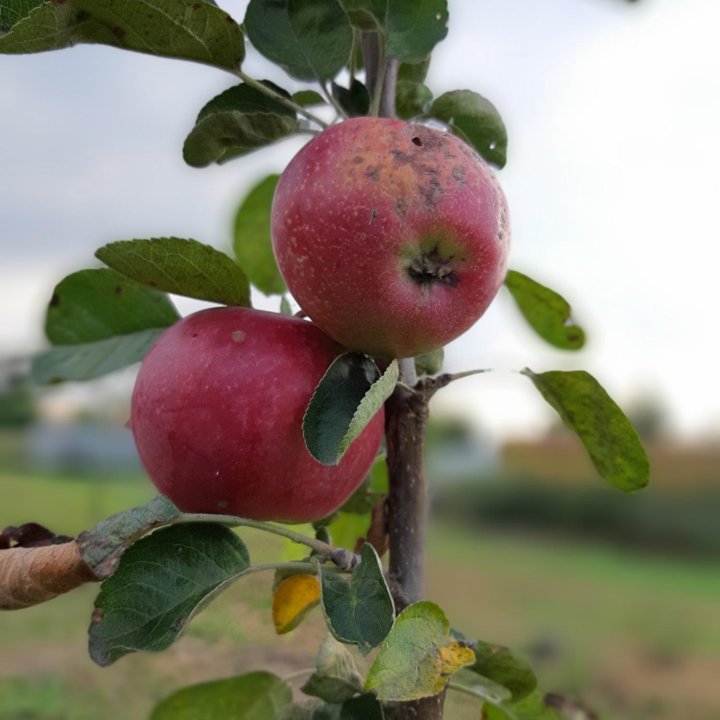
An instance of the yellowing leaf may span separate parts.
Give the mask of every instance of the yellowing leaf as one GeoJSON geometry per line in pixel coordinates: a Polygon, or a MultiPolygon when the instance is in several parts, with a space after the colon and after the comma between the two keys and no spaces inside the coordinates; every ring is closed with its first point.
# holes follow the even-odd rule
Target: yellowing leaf
{"type": "Polygon", "coordinates": [[[440,675],[444,676],[452,674],[462,667],[475,662],[475,654],[473,650],[466,645],[458,641],[453,641],[445,645],[438,648],[439,668],[440,675]]]}
{"type": "Polygon", "coordinates": [[[408,607],[397,618],[393,627],[381,646],[377,656],[367,675],[365,689],[373,691],[381,702],[400,702],[413,700],[438,694],[444,689],[451,675],[461,668],[475,662],[475,652],[462,642],[449,637],[450,625],[442,610],[432,602],[419,602],[408,607]]]}
{"type": "Polygon", "coordinates": [[[318,580],[314,575],[297,574],[286,577],[279,582],[274,590],[272,606],[272,617],[277,634],[287,633],[297,627],[311,609],[320,602],[320,585],[318,580]]]}

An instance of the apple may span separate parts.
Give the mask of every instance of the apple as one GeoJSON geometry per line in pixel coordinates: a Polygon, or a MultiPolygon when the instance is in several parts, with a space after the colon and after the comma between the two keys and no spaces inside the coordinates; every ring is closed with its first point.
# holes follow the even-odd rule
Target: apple
{"type": "Polygon", "coordinates": [[[143,361],[132,396],[131,427],[142,462],[158,490],[185,512],[230,514],[255,519],[306,523],[328,515],[340,506],[362,482],[377,454],[384,427],[383,409],[378,412],[336,467],[326,467],[314,460],[304,445],[301,423],[311,395],[332,361],[344,350],[309,321],[246,308],[229,307],[208,309],[188,316],[165,331],[143,361]]]}
{"type": "Polygon", "coordinates": [[[489,166],[469,146],[451,134],[422,125],[387,118],[359,117],[337,124],[319,134],[293,158],[278,182],[272,208],[272,243],[280,270],[297,303],[322,330],[346,347],[379,357],[410,357],[439,348],[467,330],[485,311],[504,280],[510,232],[506,200],[489,166]]]}

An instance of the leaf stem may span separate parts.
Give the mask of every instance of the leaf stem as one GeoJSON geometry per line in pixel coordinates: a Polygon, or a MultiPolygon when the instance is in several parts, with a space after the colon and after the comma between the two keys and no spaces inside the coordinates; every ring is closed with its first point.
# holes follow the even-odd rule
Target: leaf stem
{"type": "Polygon", "coordinates": [[[320,83],[323,93],[328,101],[334,108],[340,117],[346,119],[349,117],[345,111],[335,98],[330,89],[329,90],[325,81],[320,83]]]}
{"type": "Polygon", "coordinates": [[[315,672],[315,668],[304,668],[299,670],[295,671],[283,676],[282,679],[285,683],[296,679],[300,677],[311,674],[315,672]]]}
{"type": "Polygon", "coordinates": [[[251,565],[243,574],[268,571],[273,570],[288,570],[302,572],[313,575],[317,574],[317,568],[313,563],[307,562],[301,562],[280,562],[251,565]]]}
{"type": "Polygon", "coordinates": [[[468,695],[476,699],[481,699],[484,703],[488,701],[488,697],[484,695],[470,687],[456,683],[451,680],[448,682],[447,687],[448,689],[468,695]]]}
{"type": "Polygon", "coordinates": [[[337,548],[322,541],[274,523],[243,518],[235,516],[215,514],[182,513],[172,520],[172,524],[191,522],[213,522],[235,527],[239,526],[252,528],[272,533],[308,547],[320,555],[327,558],[342,569],[349,569],[355,566],[358,561],[357,555],[343,548],[337,548]]]}
{"type": "Polygon", "coordinates": [[[273,90],[266,85],[252,78],[239,69],[231,72],[248,85],[290,108],[299,114],[314,122],[324,129],[328,128],[328,124],[316,115],[292,100],[273,90]]]}

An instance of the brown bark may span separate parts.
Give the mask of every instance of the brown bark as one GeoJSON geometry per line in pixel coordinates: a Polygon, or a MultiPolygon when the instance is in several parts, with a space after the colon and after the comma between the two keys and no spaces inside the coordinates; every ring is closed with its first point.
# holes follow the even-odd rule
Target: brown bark
{"type": "Polygon", "coordinates": [[[425,539],[427,519],[427,492],[424,475],[424,441],[428,410],[427,400],[421,395],[399,385],[386,405],[386,423],[387,457],[390,485],[387,502],[390,561],[389,566],[389,580],[398,612],[423,597],[424,582],[425,539]]]}
{"type": "MultiPolygon", "coordinates": [[[[398,613],[409,604],[422,600],[424,592],[425,541],[428,509],[428,496],[424,473],[424,442],[428,411],[428,395],[398,386],[386,405],[386,425],[387,457],[390,485],[387,502],[389,543],[389,582],[398,613]]],[[[408,702],[388,704],[384,709],[387,720],[439,720],[443,719],[444,693],[435,696],[408,702]]]]}
{"type": "Polygon", "coordinates": [[[95,581],[95,576],[82,559],[78,545],[74,540],[66,543],[39,547],[16,547],[0,550],[0,610],[20,609],[44,602],[73,589],[86,582],[95,581]]]}

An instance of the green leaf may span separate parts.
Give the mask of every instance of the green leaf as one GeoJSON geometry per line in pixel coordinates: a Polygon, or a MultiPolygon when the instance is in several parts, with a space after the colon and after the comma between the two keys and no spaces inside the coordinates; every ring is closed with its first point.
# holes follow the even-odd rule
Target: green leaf
{"type": "Polygon", "coordinates": [[[342,704],[338,720],[383,720],[384,717],[381,705],[378,701],[372,694],[367,693],[348,700],[342,704]]]}
{"type": "Polygon", "coordinates": [[[38,6],[43,4],[47,0],[2,0],[0,3],[0,36],[4,35],[16,24],[25,17],[38,6]]]}
{"type": "Polygon", "coordinates": [[[233,245],[235,256],[253,285],[266,295],[281,294],[286,291],[286,287],[277,267],[272,246],[270,225],[272,202],[279,175],[273,173],[254,186],[242,201],[235,215],[233,245]]]}
{"type": "Polygon", "coordinates": [[[333,545],[337,547],[343,547],[354,552],[358,541],[366,537],[371,525],[371,516],[369,512],[362,514],[344,512],[334,513],[329,520],[327,528],[331,536],[333,545]]]}
{"type": "Polygon", "coordinates": [[[316,105],[324,105],[326,102],[322,95],[315,91],[311,90],[301,90],[292,94],[292,101],[303,107],[306,107],[316,105]]]}
{"type": "Polygon", "coordinates": [[[561,720],[560,715],[546,705],[541,692],[536,691],[518,703],[506,704],[500,704],[486,703],[483,707],[483,717],[489,720],[561,720]]]}
{"type": "Polygon", "coordinates": [[[34,383],[41,385],[53,384],[65,381],[83,381],[90,380],[126,367],[142,360],[163,331],[152,329],[123,335],[119,335],[95,342],[57,346],[36,355],[32,358],[31,374],[34,383]]]}
{"type": "Polygon", "coordinates": [[[0,53],[28,53],[59,49],[81,43],[98,43],[154,55],[184,59],[230,69],[236,69],[244,58],[244,39],[239,25],[224,11],[210,3],[190,0],[69,0],[42,3],[11,3],[10,8],[17,11],[12,15],[6,10],[1,20],[16,18],[8,33],[0,37],[0,53]],[[37,5],[30,13],[26,12],[29,5],[37,5]]]}
{"type": "Polygon", "coordinates": [[[373,0],[341,0],[352,24],[359,29],[365,31],[379,30],[384,34],[387,40],[389,56],[410,63],[418,63],[424,60],[438,42],[444,39],[447,34],[448,16],[447,0],[373,0]]]}
{"type": "Polygon", "coordinates": [[[447,124],[452,132],[472,147],[488,162],[502,168],[506,164],[507,146],[508,141],[506,128],[496,108],[488,100],[477,93],[467,90],[457,90],[445,93],[436,99],[429,110],[431,115],[447,124]]]}
{"type": "Polygon", "coordinates": [[[96,527],[79,535],[77,541],[83,561],[90,567],[97,578],[108,578],[115,570],[119,556],[134,542],[155,528],[179,516],[180,512],[171,501],[161,495],[157,495],[147,503],[121,512],[101,521],[96,527]]]}
{"type": "Polygon", "coordinates": [[[280,305],[280,311],[282,315],[288,316],[292,316],[293,314],[291,306],[287,296],[283,294],[281,298],[280,305]]]}
{"type": "Polygon", "coordinates": [[[250,561],[246,546],[234,532],[217,524],[181,524],[162,529],[138,541],[123,554],[116,572],[104,582],[96,601],[90,631],[90,656],[99,666],[109,665],[128,653],[141,650],[158,651],[166,649],[175,641],[193,616],[230,583],[249,569],[250,561]]]}
{"type": "Polygon", "coordinates": [[[495,705],[500,705],[511,700],[511,694],[509,690],[491,680],[472,671],[467,666],[456,672],[453,676],[452,681],[452,686],[466,689],[470,691],[475,695],[495,705]]]}
{"type": "Polygon", "coordinates": [[[645,451],[636,431],[622,411],[592,375],[583,371],[554,371],[537,374],[526,368],[523,373],[531,380],[547,402],[556,410],[566,426],[579,436],[600,476],[618,489],[629,492],[644,488],[649,482],[649,462],[645,451]]]}
{"type": "MultiPolygon", "coordinates": [[[[221,163],[246,154],[288,136],[297,129],[297,118],[295,112],[280,101],[249,85],[242,83],[228,89],[208,102],[200,111],[195,126],[186,138],[183,148],[183,156],[187,164],[196,167],[204,167],[214,162],[221,163]]],[[[266,86],[283,97],[290,98],[289,94],[269,81],[262,81],[266,86]]]]}
{"type": "Polygon", "coordinates": [[[579,350],[585,345],[585,334],[582,328],[571,321],[571,307],[563,297],[552,290],[540,284],[523,274],[509,269],[505,279],[505,284],[529,324],[544,340],[558,348],[570,350],[579,350]]]}
{"type": "Polygon", "coordinates": [[[425,115],[429,112],[433,98],[433,93],[427,86],[422,83],[404,80],[398,80],[396,88],[396,113],[399,118],[404,119],[408,119],[420,116],[425,115]]]}
{"type": "Polygon", "coordinates": [[[427,375],[435,375],[441,371],[444,360],[444,348],[439,348],[425,353],[414,358],[415,368],[418,376],[427,375]]]}
{"type": "Polygon", "coordinates": [[[360,555],[360,563],[354,568],[350,581],[334,568],[327,566],[321,566],[321,603],[330,632],[339,642],[358,645],[361,653],[366,654],[385,638],[393,624],[394,612],[394,604],[384,577],[381,563],[372,545],[364,543],[360,555]]]}
{"type": "Polygon", "coordinates": [[[506,647],[478,641],[475,645],[476,662],[467,668],[474,673],[489,679],[507,689],[510,693],[514,702],[518,701],[529,695],[537,688],[537,679],[534,672],[528,662],[513,654],[511,650],[506,647]]]}
{"type": "Polygon", "coordinates": [[[357,352],[349,352],[340,356],[333,362],[316,388],[308,406],[303,422],[303,430],[306,446],[313,457],[324,465],[337,465],[349,447],[375,415],[393,391],[399,375],[398,363],[394,359],[388,366],[384,373],[380,373],[372,359],[357,352]]]}
{"type": "Polygon", "coordinates": [[[188,686],[174,693],[157,705],[150,716],[150,720],[230,720],[274,720],[283,709],[292,704],[292,690],[283,680],[268,672],[252,672],[240,676],[188,686]]]}
{"type": "Polygon", "coordinates": [[[224,253],[194,240],[167,237],[149,239],[113,242],[97,250],[95,256],[118,272],[145,285],[167,292],[208,301],[229,305],[250,306],[250,290],[248,280],[239,266],[224,253]]]}
{"type": "Polygon", "coordinates": [[[353,78],[349,89],[343,87],[333,82],[332,85],[332,93],[334,98],[349,117],[363,116],[368,114],[370,103],[370,97],[367,87],[361,82],[353,78]]]}
{"type": "Polygon", "coordinates": [[[343,67],[349,58],[352,46],[352,31],[347,17],[337,0],[250,0],[245,16],[244,28],[253,46],[264,56],[281,67],[293,77],[304,80],[325,80],[333,78],[343,67]]]}
{"type": "Polygon", "coordinates": [[[381,702],[408,701],[435,695],[444,689],[451,675],[462,667],[474,662],[474,653],[464,642],[450,637],[450,625],[443,611],[435,603],[425,601],[411,604],[397,618],[368,672],[365,688],[374,691],[381,702]]]}
{"type": "Polygon", "coordinates": [[[283,708],[274,720],[384,720],[383,712],[380,704],[372,694],[367,693],[347,700],[341,704],[331,704],[321,703],[316,700],[301,704],[297,704],[283,708]]]}
{"type": "Polygon", "coordinates": [[[317,659],[317,669],[301,688],[305,694],[319,698],[329,703],[341,703],[349,699],[362,691],[363,682],[350,652],[341,644],[330,635],[321,645],[317,659]]]}
{"type": "Polygon", "coordinates": [[[178,313],[166,295],[154,289],[148,288],[109,269],[90,269],[76,272],[63,279],[55,288],[47,310],[45,325],[45,334],[54,345],[66,345],[86,343],[153,329],[164,329],[180,319],[178,313]]]}
{"type": "Polygon", "coordinates": [[[398,73],[397,77],[398,81],[407,81],[417,83],[423,83],[427,76],[431,60],[431,56],[429,55],[418,62],[411,63],[405,62],[401,63],[398,69],[398,73]]]}
{"type": "Polygon", "coordinates": [[[342,513],[346,513],[364,515],[370,512],[374,506],[386,496],[387,492],[387,466],[384,456],[376,462],[368,475],[360,486],[346,502],[338,509],[342,513]],[[385,480],[385,488],[380,490],[376,489],[382,482],[383,477],[385,480]]]}

